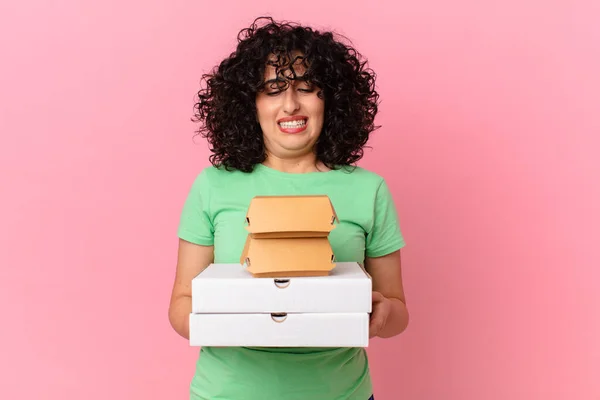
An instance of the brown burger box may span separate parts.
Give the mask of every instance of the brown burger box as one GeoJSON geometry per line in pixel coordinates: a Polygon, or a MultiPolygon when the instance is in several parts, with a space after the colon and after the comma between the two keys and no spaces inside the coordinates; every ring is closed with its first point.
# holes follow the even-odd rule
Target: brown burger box
{"type": "Polygon", "coordinates": [[[329,234],[339,221],[329,197],[325,195],[305,195],[301,196],[257,196],[252,199],[246,215],[246,228],[249,233],[240,260],[254,277],[287,277],[310,276],[327,276],[335,266],[335,258],[329,240],[329,234]]]}

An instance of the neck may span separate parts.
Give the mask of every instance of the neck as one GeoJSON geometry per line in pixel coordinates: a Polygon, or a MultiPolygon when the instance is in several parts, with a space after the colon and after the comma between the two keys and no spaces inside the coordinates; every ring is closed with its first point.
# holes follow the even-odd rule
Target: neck
{"type": "Polygon", "coordinates": [[[262,164],[268,167],[287,173],[297,173],[320,172],[328,170],[321,162],[319,162],[314,154],[306,155],[301,157],[287,158],[281,158],[271,154],[267,154],[267,158],[262,164]]]}

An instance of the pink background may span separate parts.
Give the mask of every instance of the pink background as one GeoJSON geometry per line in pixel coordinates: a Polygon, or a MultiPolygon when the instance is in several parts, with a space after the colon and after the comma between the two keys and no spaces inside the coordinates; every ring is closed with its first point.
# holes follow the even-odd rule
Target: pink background
{"type": "Polygon", "coordinates": [[[133,0],[104,2],[20,0],[0,4],[0,116],[1,148],[0,314],[2,318],[0,349],[0,399],[185,399],[197,353],[168,326],[167,311],[176,254],[176,228],[182,203],[195,174],[207,164],[207,145],[193,143],[192,105],[201,73],[232,51],[237,32],[261,13],[334,28],[350,37],[376,70],[382,100],[378,131],[362,165],[386,176],[393,190],[408,244],[403,254],[405,283],[412,318],[408,332],[394,339],[375,341],[370,349],[377,400],[545,399],[600,399],[599,245],[600,159],[600,7],[598,1],[473,1],[368,2],[357,8],[344,1],[306,1],[298,4],[278,1],[229,2],[133,0]]]}

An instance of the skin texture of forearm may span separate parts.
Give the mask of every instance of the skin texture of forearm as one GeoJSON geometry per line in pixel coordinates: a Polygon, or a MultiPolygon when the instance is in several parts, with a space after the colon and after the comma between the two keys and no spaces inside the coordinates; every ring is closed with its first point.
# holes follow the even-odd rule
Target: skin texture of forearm
{"type": "Polygon", "coordinates": [[[172,304],[169,311],[169,320],[174,330],[181,336],[187,340],[189,340],[189,317],[192,310],[192,304],[191,297],[183,295],[177,298],[172,304]]]}
{"type": "Polygon", "coordinates": [[[389,298],[391,305],[391,309],[383,328],[377,335],[378,336],[384,338],[389,338],[400,334],[406,329],[409,321],[409,314],[406,305],[399,299],[393,298],[389,298]]]}

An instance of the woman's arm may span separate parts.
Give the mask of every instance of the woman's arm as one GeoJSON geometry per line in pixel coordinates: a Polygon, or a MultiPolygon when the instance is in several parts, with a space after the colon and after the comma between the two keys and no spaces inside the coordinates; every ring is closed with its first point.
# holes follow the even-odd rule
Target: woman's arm
{"type": "Polygon", "coordinates": [[[373,287],[373,310],[371,316],[371,324],[370,331],[371,337],[376,336],[384,338],[392,337],[401,333],[406,329],[409,319],[409,314],[407,309],[402,280],[400,251],[399,250],[388,255],[374,258],[366,258],[365,265],[367,272],[371,275],[373,287]]]}
{"type": "Polygon", "coordinates": [[[179,244],[175,279],[173,285],[168,314],[170,323],[174,330],[185,339],[189,340],[189,316],[192,310],[191,293],[191,280],[212,263],[214,259],[213,246],[202,246],[180,239],[179,244]]]}

